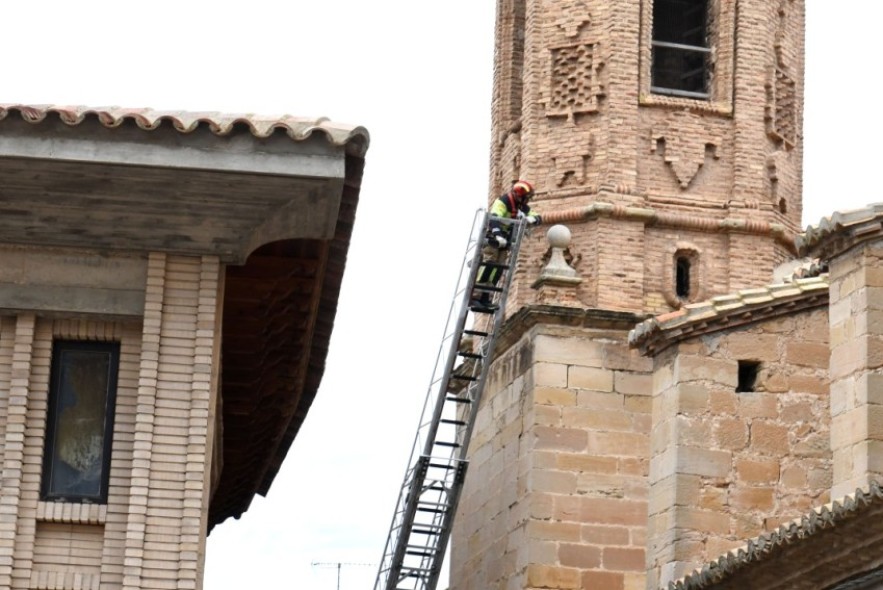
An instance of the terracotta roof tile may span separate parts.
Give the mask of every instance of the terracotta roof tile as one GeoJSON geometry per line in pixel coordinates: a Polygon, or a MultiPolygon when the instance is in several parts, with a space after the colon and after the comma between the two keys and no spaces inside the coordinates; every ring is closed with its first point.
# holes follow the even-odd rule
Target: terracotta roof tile
{"type": "Polygon", "coordinates": [[[681,579],[670,583],[667,590],[708,590],[722,586],[737,573],[742,573],[750,566],[755,566],[761,563],[775,560],[781,552],[790,546],[809,543],[823,532],[839,527],[871,510],[883,507],[883,490],[877,482],[871,481],[867,492],[859,489],[840,500],[819,507],[801,517],[780,526],[774,531],[759,536],[749,540],[742,546],[725,554],[695,570],[681,579]]]}
{"type": "Polygon", "coordinates": [[[279,131],[285,132],[293,141],[303,141],[316,132],[323,133],[331,144],[344,146],[355,151],[354,155],[364,155],[370,139],[365,127],[335,123],[326,118],[306,118],[287,115],[275,116],[265,116],[254,114],[227,114],[215,112],[162,111],[145,108],[101,107],[51,105],[25,105],[0,103],[0,121],[11,116],[18,116],[30,123],[39,124],[53,115],[67,125],[75,126],[90,118],[94,118],[105,127],[114,128],[127,121],[133,121],[139,128],[149,131],[168,124],[182,134],[190,133],[203,126],[218,136],[229,135],[244,125],[254,137],[265,138],[279,131]]]}
{"type": "Polygon", "coordinates": [[[759,288],[753,288],[726,295],[718,296],[704,302],[686,305],[678,311],[667,313],[641,322],[629,334],[629,345],[638,348],[645,354],[654,354],[683,339],[734,325],[734,319],[741,323],[757,320],[784,312],[791,313],[795,310],[793,303],[801,303],[800,308],[809,308],[827,304],[828,281],[827,274],[815,277],[795,279],[791,282],[759,288]]]}
{"type": "Polygon", "coordinates": [[[838,237],[854,238],[867,236],[868,234],[879,235],[883,226],[883,203],[875,203],[859,209],[836,212],[829,216],[824,218],[815,226],[807,226],[806,230],[795,238],[795,246],[802,255],[811,252],[824,258],[828,258],[839,250],[838,237]]]}

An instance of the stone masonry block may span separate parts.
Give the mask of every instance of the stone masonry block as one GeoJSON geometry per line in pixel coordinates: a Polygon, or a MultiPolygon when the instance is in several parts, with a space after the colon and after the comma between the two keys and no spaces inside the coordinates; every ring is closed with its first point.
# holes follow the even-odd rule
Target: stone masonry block
{"type": "Polygon", "coordinates": [[[579,523],[575,522],[545,521],[529,520],[527,527],[527,536],[533,539],[543,539],[561,542],[579,542],[581,538],[581,528],[579,523]]]}
{"type": "Polygon", "coordinates": [[[588,589],[621,590],[626,590],[625,585],[625,574],[620,572],[612,572],[600,570],[589,570],[582,573],[581,584],[580,588],[588,589]]]}
{"type": "Polygon", "coordinates": [[[606,392],[613,392],[614,375],[613,371],[596,368],[590,368],[578,366],[570,366],[567,375],[566,386],[578,389],[606,392]]]}
{"type": "Polygon", "coordinates": [[[694,383],[680,383],[677,387],[677,411],[680,413],[702,413],[708,408],[709,400],[709,393],[708,389],[705,385],[694,383]]]}
{"type": "Polygon", "coordinates": [[[857,404],[870,404],[883,406],[883,374],[877,373],[863,373],[856,377],[855,390],[855,400],[857,404]]]}
{"type": "Polygon", "coordinates": [[[584,408],[595,409],[620,410],[624,405],[624,400],[622,395],[611,392],[596,391],[588,390],[579,390],[577,393],[577,405],[584,408]]]}
{"type": "Polygon", "coordinates": [[[742,331],[728,334],[725,339],[729,359],[740,360],[777,361],[779,357],[778,344],[779,336],[772,334],[763,334],[742,331]]]}
{"type": "Polygon", "coordinates": [[[658,514],[670,509],[675,506],[691,506],[699,503],[699,492],[701,485],[701,476],[676,474],[655,482],[651,485],[649,501],[649,514],[658,514]]]}
{"type": "Polygon", "coordinates": [[[653,369],[653,362],[652,358],[642,356],[637,350],[631,349],[625,344],[608,344],[604,349],[604,361],[603,366],[608,369],[650,373],[653,369]]]}
{"type": "Polygon", "coordinates": [[[728,475],[732,466],[732,453],[727,451],[713,450],[695,447],[680,447],[677,453],[677,469],[679,473],[698,475],[709,477],[724,477],[728,475]]]}
{"type": "Polygon", "coordinates": [[[582,538],[585,542],[601,545],[616,545],[623,546],[629,544],[631,537],[631,532],[628,527],[620,526],[584,525],[581,530],[582,538]]]}
{"type": "Polygon", "coordinates": [[[675,379],[680,382],[697,381],[710,381],[735,388],[737,384],[738,373],[736,360],[722,360],[705,357],[691,356],[683,356],[677,358],[675,362],[675,379]]]}
{"type": "Polygon", "coordinates": [[[785,360],[789,363],[801,366],[808,366],[818,368],[827,369],[830,355],[830,351],[827,344],[797,341],[787,342],[786,349],[785,360]]]}
{"type": "Polygon", "coordinates": [[[739,511],[757,510],[768,512],[773,509],[775,497],[775,489],[772,487],[740,487],[731,491],[730,496],[730,506],[739,511]]]}
{"type": "Polygon", "coordinates": [[[582,544],[560,543],[558,551],[558,559],[561,565],[568,567],[573,567],[583,569],[599,569],[601,566],[601,548],[596,546],[582,544]]]}
{"type": "Polygon", "coordinates": [[[568,406],[572,406],[576,404],[576,392],[565,388],[549,387],[538,387],[533,390],[534,402],[543,405],[568,406]]]}
{"type": "Polygon", "coordinates": [[[615,371],[614,376],[614,390],[618,393],[644,395],[648,396],[652,395],[653,379],[651,373],[639,373],[619,371],[615,371]]]}
{"type": "Polygon", "coordinates": [[[617,473],[619,464],[618,459],[613,457],[601,457],[588,455],[581,453],[568,453],[560,452],[555,454],[555,463],[558,469],[579,472],[585,472],[605,474],[612,474],[617,473]]]}
{"type": "Polygon", "coordinates": [[[641,433],[625,432],[588,432],[587,452],[604,456],[631,456],[648,457],[650,451],[649,436],[641,433]]]}
{"type": "Polygon", "coordinates": [[[534,340],[534,361],[539,362],[547,362],[578,366],[601,367],[604,344],[587,338],[569,337],[558,337],[546,335],[538,335],[534,340]]]}
{"type": "Polygon", "coordinates": [[[742,392],[738,394],[738,415],[745,419],[762,418],[775,419],[778,415],[778,396],[762,392],[742,392]]]}
{"type": "Polygon", "coordinates": [[[562,413],[562,423],[565,428],[578,428],[605,431],[631,431],[634,427],[631,413],[621,410],[595,410],[584,408],[563,408],[562,413]]]}
{"type": "Polygon", "coordinates": [[[529,484],[531,491],[544,492],[555,494],[574,494],[577,490],[577,475],[571,472],[543,469],[536,469],[531,472],[529,484]]]}
{"type": "Polygon", "coordinates": [[[567,365],[556,363],[540,362],[533,365],[533,370],[534,382],[536,386],[543,386],[559,388],[566,388],[568,383],[568,369],[567,365]]]}
{"type": "Polygon", "coordinates": [[[750,431],[750,446],[752,450],[765,454],[782,457],[786,456],[789,451],[789,427],[762,421],[755,421],[751,424],[750,431]]]}
{"type": "Polygon", "coordinates": [[[737,459],[735,463],[736,481],[742,481],[749,484],[772,483],[779,479],[780,462],[775,459],[737,459]]]}
{"type": "Polygon", "coordinates": [[[581,588],[581,577],[579,569],[543,565],[539,564],[529,564],[527,571],[527,582],[530,587],[549,589],[577,589],[581,588]]]}
{"type": "Polygon", "coordinates": [[[613,571],[644,571],[645,563],[645,552],[643,548],[633,548],[605,547],[602,556],[604,568],[613,571]]]}
{"type": "Polygon", "coordinates": [[[675,514],[675,519],[676,527],[693,531],[723,535],[728,534],[730,530],[730,516],[726,513],[715,510],[704,510],[684,507],[677,510],[675,514]]]}
{"type": "Polygon", "coordinates": [[[533,429],[535,440],[534,448],[537,450],[543,450],[547,449],[577,452],[586,450],[588,440],[588,434],[584,431],[575,429],[559,428],[554,428],[538,426],[533,429]]]}
{"type": "Polygon", "coordinates": [[[745,448],[748,442],[748,427],[744,420],[740,419],[731,419],[725,418],[718,421],[714,427],[714,444],[719,448],[735,451],[745,448]]]}

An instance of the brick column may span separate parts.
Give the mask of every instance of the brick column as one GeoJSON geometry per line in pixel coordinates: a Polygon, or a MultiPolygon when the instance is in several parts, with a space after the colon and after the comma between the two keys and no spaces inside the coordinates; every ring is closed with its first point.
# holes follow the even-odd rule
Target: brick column
{"type": "Polygon", "coordinates": [[[208,469],[214,420],[212,416],[217,379],[215,373],[218,357],[218,299],[220,265],[217,259],[151,254],[148,265],[138,398],[124,570],[124,589],[159,590],[170,587],[191,590],[201,587],[207,514],[208,469]]]}
{"type": "Polygon", "coordinates": [[[860,487],[866,489],[871,480],[883,481],[883,267],[883,242],[878,241],[851,249],[830,261],[830,333],[831,355],[830,369],[831,385],[831,441],[834,463],[831,497],[836,499],[860,487]]]}
{"type": "Polygon", "coordinates": [[[6,405],[2,479],[0,510],[0,588],[12,588],[16,538],[18,531],[18,512],[21,496],[25,439],[25,429],[31,366],[31,355],[35,331],[35,316],[31,314],[22,314],[17,319],[14,331],[7,407],[6,405]]]}

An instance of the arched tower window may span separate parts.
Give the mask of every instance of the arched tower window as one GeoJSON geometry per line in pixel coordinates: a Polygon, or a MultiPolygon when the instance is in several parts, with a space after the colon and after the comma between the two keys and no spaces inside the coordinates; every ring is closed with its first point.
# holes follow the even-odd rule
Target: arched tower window
{"type": "Polygon", "coordinates": [[[699,301],[705,297],[704,282],[704,271],[699,249],[690,242],[679,242],[670,249],[664,259],[666,266],[664,273],[663,295],[665,300],[672,308],[677,309],[687,303],[699,301]]]}
{"type": "Polygon", "coordinates": [[[675,287],[677,298],[689,300],[690,297],[691,263],[690,257],[681,255],[676,258],[675,263],[675,287]]]}

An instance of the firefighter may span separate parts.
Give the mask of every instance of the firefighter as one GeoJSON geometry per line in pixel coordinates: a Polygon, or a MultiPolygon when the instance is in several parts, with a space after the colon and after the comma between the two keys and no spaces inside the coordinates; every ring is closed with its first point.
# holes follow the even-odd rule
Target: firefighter
{"type": "MultiPolygon", "coordinates": [[[[534,188],[528,181],[520,180],[515,182],[510,190],[496,199],[489,208],[488,230],[485,239],[486,248],[484,254],[484,260],[498,262],[503,257],[500,253],[510,246],[512,225],[501,223],[496,219],[523,219],[530,227],[541,223],[541,216],[533,212],[529,203],[534,194],[534,188]]],[[[497,308],[492,302],[490,291],[481,291],[473,294],[469,307],[474,311],[491,312],[497,308]]],[[[476,280],[477,284],[496,286],[501,276],[499,268],[483,264],[479,269],[476,280]]]]}
{"type": "Polygon", "coordinates": [[[540,215],[533,213],[529,204],[534,194],[533,186],[528,181],[518,180],[508,192],[502,195],[493,202],[489,210],[490,217],[489,224],[489,230],[486,241],[487,245],[499,249],[504,249],[508,247],[509,237],[511,226],[495,222],[494,218],[524,218],[529,225],[536,225],[542,222],[540,215]]]}

